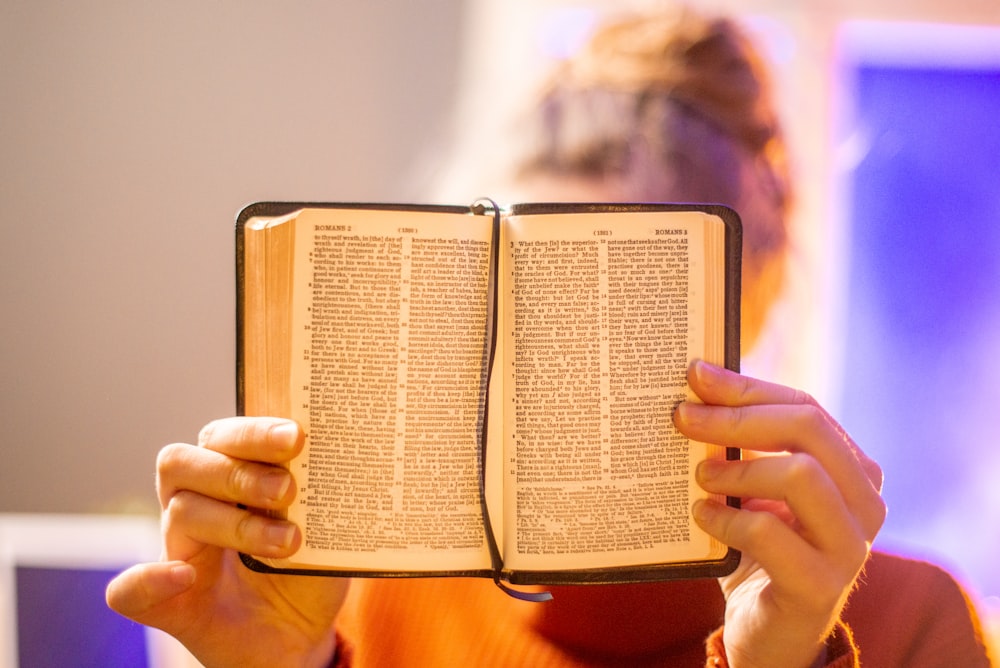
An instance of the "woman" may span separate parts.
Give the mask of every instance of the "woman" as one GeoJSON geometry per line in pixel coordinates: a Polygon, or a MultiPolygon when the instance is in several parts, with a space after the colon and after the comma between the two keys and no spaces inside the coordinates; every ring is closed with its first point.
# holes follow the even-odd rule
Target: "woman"
{"type": "MultiPolygon", "coordinates": [[[[207,666],[342,665],[478,665],[853,666],[861,655],[868,665],[988,665],[975,620],[959,587],[944,573],[929,566],[869,553],[884,518],[880,471],[822,408],[804,393],[694,362],[688,382],[703,403],[683,403],[674,414],[675,425],[690,438],[744,449],[744,461],[705,463],[698,469],[698,483],[709,492],[745,498],[740,511],[709,502],[695,505],[695,519],[704,530],[743,553],[739,569],[723,579],[645,584],[554,588],[555,600],[539,605],[501,596],[490,582],[442,579],[414,581],[364,580],[349,585],[345,580],[260,575],[239,564],[236,550],[277,558],[291,554],[302,540],[297,527],[242,508],[280,509],[291,502],[296,485],[280,465],[301,448],[302,436],[295,424],[271,418],[228,418],[204,427],[197,447],[180,444],[164,447],[158,461],[158,490],[163,508],[165,559],[129,569],[108,586],[108,603],[121,613],[174,634],[207,666]],[[787,456],[755,458],[754,452],[787,451],[787,456]]],[[[750,45],[732,23],[681,13],[633,18],[605,26],[576,57],[560,70],[531,115],[526,152],[513,174],[516,193],[526,199],[611,201],[674,200],[720,202],[736,207],[745,222],[742,341],[750,349],[783,278],[789,193],[783,145],[762,69],[750,45]]]]}

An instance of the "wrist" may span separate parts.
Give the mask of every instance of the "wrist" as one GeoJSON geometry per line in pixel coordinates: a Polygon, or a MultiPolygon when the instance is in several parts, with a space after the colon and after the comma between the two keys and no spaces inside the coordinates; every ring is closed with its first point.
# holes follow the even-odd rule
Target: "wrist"
{"type": "MultiPolygon", "coordinates": [[[[859,668],[858,652],[849,627],[841,622],[837,622],[834,628],[820,647],[814,660],[810,663],[809,668],[859,668]]],[[[717,668],[729,668],[730,664],[725,648],[724,635],[725,626],[718,629],[709,636],[706,641],[706,667],[717,668]]]]}

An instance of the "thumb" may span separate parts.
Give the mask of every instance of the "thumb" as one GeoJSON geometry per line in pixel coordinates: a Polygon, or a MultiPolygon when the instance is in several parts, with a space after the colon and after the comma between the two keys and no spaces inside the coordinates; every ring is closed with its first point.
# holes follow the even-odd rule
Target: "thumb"
{"type": "Polygon", "coordinates": [[[146,618],[153,609],[172,598],[188,590],[194,582],[196,574],[194,566],[182,561],[139,564],[123,571],[110,582],[106,590],[106,600],[109,607],[120,614],[141,623],[151,623],[146,618]]]}

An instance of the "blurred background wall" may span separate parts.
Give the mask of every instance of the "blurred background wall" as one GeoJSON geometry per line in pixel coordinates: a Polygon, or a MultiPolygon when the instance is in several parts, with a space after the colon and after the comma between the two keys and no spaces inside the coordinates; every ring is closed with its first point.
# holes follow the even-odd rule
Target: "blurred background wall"
{"type": "MultiPolygon", "coordinates": [[[[447,171],[450,157],[482,156],[506,114],[527,94],[541,59],[559,58],[599,11],[622,9],[621,1],[433,0],[424,3],[300,2],[135,3],[118,0],[76,3],[0,1],[0,200],[4,241],[0,246],[0,444],[0,512],[156,512],[152,467],[157,450],[169,441],[191,441],[205,421],[234,412],[233,215],[243,204],[256,199],[422,200],[466,201],[491,192],[488,180],[463,178],[478,170],[447,171]]],[[[990,567],[1000,556],[998,532],[981,520],[998,516],[996,438],[980,414],[1000,408],[998,370],[996,292],[979,298],[957,328],[935,328],[942,315],[886,310],[899,300],[890,294],[869,298],[859,319],[859,286],[873,283],[852,243],[876,243],[862,233],[883,218],[857,224],[857,180],[884,131],[862,111],[878,83],[856,21],[1000,29],[1000,5],[994,0],[827,0],[808,4],[781,0],[702,0],[690,3],[742,17],[759,38],[774,66],[798,180],[793,284],[772,324],[770,344],[747,362],[748,369],[803,387],[821,399],[886,466],[891,511],[885,541],[916,552],[942,556],[986,595],[1000,595],[1000,582],[990,567]],[[856,354],[860,342],[892,338],[907,333],[977,333],[978,354],[954,353],[941,365],[942,340],[924,336],[893,364],[881,363],[874,378],[861,376],[885,351],[856,354]],[[902,433],[893,425],[917,424],[961,424],[961,431],[902,433]],[[901,408],[894,399],[923,378],[933,387],[901,408]],[[976,388],[956,393],[948,385],[977,363],[976,388]],[[918,370],[916,376],[894,375],[901,364],[918,370]],[[954,409],[974,395],[976,411],[954,409]],[[892,331],[877,327],[891,311],[892,331]]],[[[958,247],[950,256],[959,267],[979,262],[990,277],[1000,248],[980,245],[974,259],[958,247]]],[[[986,205],[971,217],[952,216],[951,226],[996,223],[997,206],[986,205]]],[[[925,53],[942,32],[917,32],[896,40],[925,53]]],[[[996,162],[967,170],[982,175],[980,193],[996,193],[996,162]]],[[[989,54],[998,32],[983,37],[985,85],[997,85],[989,54]]],[[[884,228],[899,231],[924,214],[925,206],[884,228]]],[[[969,276],[945,272],[955,287],[962,295],[969,276]]],[[[941,101],[910,103],[931,113],[941,101]]],[[[924,266],[918,256],[904,271],[912,275],[924,266]]],[[[973,105],[996,105],[998,98],[985,96],[973,105]]],[[[880,107],[882,121],[900,112],[880,107]]]]}
{"type": "Polygon", "coordinates": [[[191,440],[206,420],[234,413],[234,215],[242,205],[258,199],[390,199],[413,196],[404,187],[415,156],[439,144],[457,82],[462,13],[459,0],[436,0],[418,4],[375,2],[137,2],[112,0],[76,3],[0,1],[0,193],[4,241],[0,246],[1,425],[4,461],[0,469],[0,509],[8,511],[90,511],[153,508],[152,476],[155,453],[166,442],[191,440]]]}

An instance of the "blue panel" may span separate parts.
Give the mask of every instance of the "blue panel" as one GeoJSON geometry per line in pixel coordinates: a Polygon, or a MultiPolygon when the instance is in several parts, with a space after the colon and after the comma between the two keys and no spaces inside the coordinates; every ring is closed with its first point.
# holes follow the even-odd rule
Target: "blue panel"
{"type": "Polygon", "coordinates": [[[20,665],[25,668],[145,668],[147,664],[145,631],[143,627],[112,612],[105,604],[104,592],[107,582],[116,574],[110,571],[17,567],[18,648],[20,665]]]}
{"type": "Polygon", "coordinates": [[[891,510],[883,533],[885,543],[917,546],[918,551],[941,555],[985,594],[1000,594],[1000,534],[999,530],[1000,445],[996,425],[1000,410],[1000,71],[864,67],[857,71],[858,130],[870,139],[869,152],[850,179],[852,239],[842,422],[860,444],[880,461],[886,472],[885,496],[891,510]]]}

